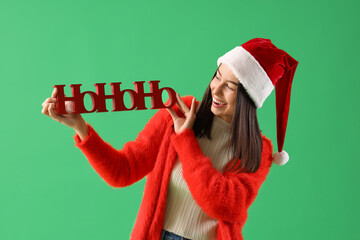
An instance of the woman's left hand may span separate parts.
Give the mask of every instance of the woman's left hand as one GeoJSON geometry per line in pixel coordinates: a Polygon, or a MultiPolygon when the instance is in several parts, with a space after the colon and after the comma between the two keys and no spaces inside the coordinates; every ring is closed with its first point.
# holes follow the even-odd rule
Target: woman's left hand
{"type": "Polygon", "coordinates": [[[176,103],[179,108],[182,112],[184,114],[185,118],[180,117],[176,114],[175,110],[171,108],[167,108],[168,111],[172,117],[173,118],[174,126],[175,133],[179,134],[185,129],[192,129],[193,126],[195,121],[196,116],[195,111],[195,96],[192,100],[191,106],[190,110],[183,101],[178,93],[176,93],[177,102],[176,103]]]}

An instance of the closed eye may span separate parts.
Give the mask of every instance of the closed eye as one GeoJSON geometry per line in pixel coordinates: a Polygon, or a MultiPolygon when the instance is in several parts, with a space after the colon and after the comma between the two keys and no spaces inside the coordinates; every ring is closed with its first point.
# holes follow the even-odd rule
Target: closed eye
{"type": "MultiPolygon", "coordinates": [[[[235,91],[235,89],[229,86],[231,85],[227,84],[226,83],[226,87],[231,90],[235,91]]],[[[221,81],[220,78],[216,75],[215,77],[217,80],[221,81]]]]}
{"type": "Polygon", "coordinates": [[[231,89],[232,90],[236,90],[234,89],[231,87],[229,86],[231,85],[226,84],[227,88],[231,89]]]}

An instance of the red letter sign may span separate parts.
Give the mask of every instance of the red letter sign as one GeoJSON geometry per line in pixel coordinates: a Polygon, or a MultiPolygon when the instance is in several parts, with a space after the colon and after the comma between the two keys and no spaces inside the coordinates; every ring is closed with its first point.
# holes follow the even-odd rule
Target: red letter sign
{"type": "Polygon", "coordinates": [[[112,95],[105,95],[105,83],[98,83],[94,84],[96,88],[96,92],[87,91],[82,93],[80,90],[81,84],[73,84],[69,85],[72,90],[72,97],[66,97],[64,91],[65,85],[58,85],[52,86],[58,90],[57,97],[57,110],[59,114],[67,114],[65,107],[65,101],[73,101],[74,105],[73,114],[99,112],[107,112],[106,103],[106,99],[113,99],[113,111],[142,110],[147,109],[145,105],[145,97],[151,97],[151,109],[168,108],[176,104],[176,93],[172,88],[166,87],[159,89],[159,81],[149,81],[150,87],[150,93],[144,93],[144,81],[141,81],[132,83],[135,85],[135,91],[130,89],[121,90],[120,88],[121,82],[110,83],[112,90],[112,95]],[[92,108],[89,112],[84,105],[84,97],[87,93],[90,95],[92,100],[92,108]],[[131,107],[127,109],[124,104],[123,97],[126,92],[130,94],[131,100],[131,107]],[[162,100],[162,93],[165,89],[169,96],[169,104],[165,105],[162,100]]]}

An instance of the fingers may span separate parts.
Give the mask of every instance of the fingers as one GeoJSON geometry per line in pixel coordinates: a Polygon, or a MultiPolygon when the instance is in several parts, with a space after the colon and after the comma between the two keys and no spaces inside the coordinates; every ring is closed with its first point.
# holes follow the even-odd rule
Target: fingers
{"type": "Polygon", "coordinates": [[[195,96],[192,100],[190,111],[190,112],[191,115],[195,115],[196,109],[195,105],[197,104],[195,104],[196,102],[195,96]]]}
{"type": "Polygon", "coordinates": [[[61,123],[62,121],[63,116],[59,115],[55,113],[55,105],[56,104],[53,103],[49,104],[48,109],[48,115],[55,120],[61,123]]]}
{"type": "Polygon", "coordinates": [[[173,108],[167,108],[167,110],[170,114],[172,118],[173,119],[175,132],[178,134],[187,128],[188,129],[192,129],[193,126],[195,121],[196,116],[195,111],[196,113],[196,100],[197,99],[193,98],[191,103],[190,110],[180,98],[180,97],[177,93],[177,106],[178,104],[180,110],[182,110],[185,116],[183,117],[179,117],[173,108]],[[186,112],[183,111],[185,110],[186,112]]]}
{"type": "Polygon", "coordinates": [[[58,91],[56,87],[55,87],[53,91],[51,96],[52,98],[56,98],[57,94],[58,91]]]}
{"type": "Polygon", "coordinates": [[[47,98],[42,104],[43,109],[42,110],[41,112],[46,115],[49,116],[49,107],[50,107],[52,103],[56,103],[57,99],[56,100],[57,92],[58,92],[57,88],[54,88],[53,93],[52,91],[51,97],[47,98]]]}
{"type": "Polygon", "coordinates": [[[50,103],[55,103],[56,102],[56,98],[49,97],[51,98],[47,98],[42,104],[43,108],[45,105],[45,104],[50,103]]]}
{"type": "Polygon", "coordinates": [[[55,103],[56,103],[56,98],[55,98],[49,97],[51,98],[47,98],[42,104],[43,110],[42,108],[42,112],[41,110],[42,114],[49,116],[49,114],[48,109],[50,104],[55,103]]]}
{"type": "Polygon", "coordinates": [[[65,107],[67,114],[72,114],[74,111],[74,102],[72,101],[65,101],[65,107]]]}
{"type": "Polygon", "coordinates": [[[171,116],[174,122],[176,122],[174,121],[180,117],[178,116],[173,108],[166,108],[169,113],[171,116]]]}
{"type": "Polygon", "coordinates": [[[196,101],[195,96],[192,100],[190,111],[188,113],[186,117],[186,125],[190,128],[192,128],[193,125],[196,117],[195,112],[196,107],[195,106],[196,101]]]}
{"type": "Polygon", "coordinates": [[[43,108],[41,112],[41,113],[46,115],[49,116],[48,110],[49,104],[50,103],[46,103],[44,104],[43,102],[43,108]]]}
{"type": "Polygon", "coordinates": [[[177,92],[176,94],[177,100],[177,104],[180,110],[184,113],[190,112],[189,111],[189,109],[186,105],[182,100],[180,97],[180,96],[177,92]]]}

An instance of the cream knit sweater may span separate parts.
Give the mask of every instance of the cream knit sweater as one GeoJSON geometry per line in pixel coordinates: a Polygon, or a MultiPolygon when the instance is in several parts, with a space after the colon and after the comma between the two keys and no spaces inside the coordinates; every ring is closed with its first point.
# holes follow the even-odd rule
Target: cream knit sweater
{"type": "MultiPolygon", "coordinates": [[[[192,197],[186,182],[183,177],[181,163],[177,157],[172,171],[168,188],[168,192],[166,206],[164,222],[164,229],[184,237],[194,240],[211,240],[216,239],[216,233],[218,222],[217,220],[210,217],[200,208],[192,197]]],[[[214,116],[211,132],[211,136],[212,140],[207,139],[206,137],[197,139],[204,155],[210,158],[213,165],[217,170],[223,172],[225,166],[231,159],[230,153],[227,150],[226,145],[230,135],[230,125],[231,124],[216,116],[214,116]]]]}

